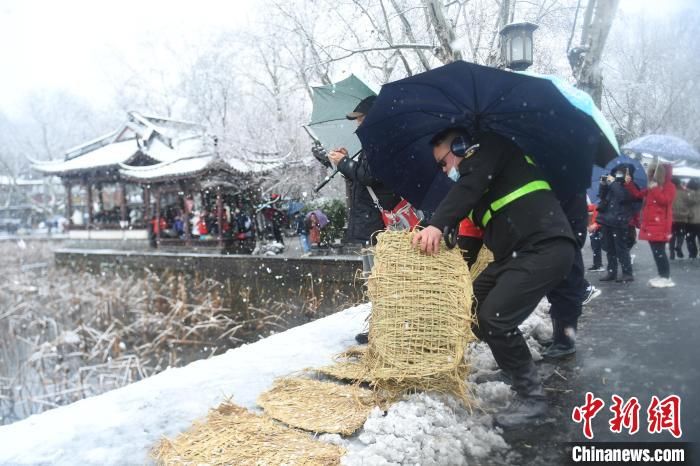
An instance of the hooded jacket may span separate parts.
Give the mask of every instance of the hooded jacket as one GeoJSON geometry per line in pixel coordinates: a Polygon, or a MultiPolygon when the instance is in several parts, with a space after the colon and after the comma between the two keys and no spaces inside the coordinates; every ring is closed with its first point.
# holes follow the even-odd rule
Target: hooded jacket
{"type": "Polygon", "coordinates": [[[676,195],[676,188],[672,181],[672,165],[664,164],[658,165],[654,164],[648,168],[649,178],[658,184],[654,188],[640,190],[632,183],[626,183],[624,188],[636,199],[644,199],[641,217],[641,225],[639,239],[654,242],[668,242],[672,234],[673,212],[673,202],[676,195]]]}
{"type": "MultiPolygon", "coordinates": [[[[617,228],[627,228],[639,209],[639,204],[628,190],[624,186],[624,178],[618,178],[611,183],[601,183],[599,194],[600,201],[598,205],[598,210],[597,223],[608,227],[617,228]]],[[[622,170],[627,170],[631,173],[634,167],[628,166],[619,166],[614,169],[612,173],[618,172],[622,170]]]]}

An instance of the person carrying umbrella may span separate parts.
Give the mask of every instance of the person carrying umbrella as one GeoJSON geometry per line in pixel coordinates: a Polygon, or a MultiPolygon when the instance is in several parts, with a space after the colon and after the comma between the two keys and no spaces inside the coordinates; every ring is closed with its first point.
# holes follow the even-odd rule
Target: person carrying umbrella
{"type": "Polygon", "coordinates": [[[656,163],[649,167],[649,176],[650,181],[647,189],[640,189],[633,183],[631,174],[626,174],[624,186],[634,199],[644,200],[642,211],[642,218],[639,238],[648,241],[657,267],[658,276],[649,280],[648,284],[652,287],[672,287],[676,284],[671,280],[669,260],[666,251],[666,245],[672,237],[673,207],[673,202],[676,195],[676,188],[672,181],[672,165],[656,163]]]}
{"type": "Polygon", "coordinates": [[[495,416],[496,423],[504,427],[512,427],[533,421],[544,416],[548,409],[543,388],[527,344],[518,327],[533,311],[544,295],[565,278],[572,267],[576,245],[571,229],[558,201],[534,161],[509,139],[492,132],[471,135],[466,129],[451,128],[435,135],[431,141],[435,162],[455,183],[438,206],[427,227],[414,235],[412,244],[426,254],[437,254],[444,233],[468,216],[484,231],[484,244],[494,253],[494,260],[474,281],[474,291],[478,325],[474,327],[475,334],[488,344],[500,368],[511,378],[516,397],[506,410],[495,416]]]}
{"type": "MultiPolygon", "coordinates": [[[[351,183],[351,203],[348,210],[348,226],[346,234],[346,242],[353,244],[364,246],[371,242],[372,234],[385,228],[380,211],[373,200],[368,188],[372,188],[383,209],[390,210],[401,200],[386,185],[373,176],[367,158],[362,151],[355,161],[348,157],[348,150],[344,148],[337,148],[329,153],[328,158],[351,183]]],[[[376,100],[376,96],[369,96],[361,101],[352,112],[347,114],[347,119],[356,121],[358,126],[362,124],[366,115],[376,100]]]]}

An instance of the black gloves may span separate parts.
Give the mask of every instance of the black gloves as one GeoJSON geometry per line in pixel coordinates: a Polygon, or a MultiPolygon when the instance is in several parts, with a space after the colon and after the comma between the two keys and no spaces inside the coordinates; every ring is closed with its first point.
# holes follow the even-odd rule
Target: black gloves
{"type": "Polygon", "coordinates": [[[328,168],[332,168],[331,164],[327,157],[327,153],[325,149],[318,143],[314,143],[311,150],[314,157],[324,166],[328,168]]]}

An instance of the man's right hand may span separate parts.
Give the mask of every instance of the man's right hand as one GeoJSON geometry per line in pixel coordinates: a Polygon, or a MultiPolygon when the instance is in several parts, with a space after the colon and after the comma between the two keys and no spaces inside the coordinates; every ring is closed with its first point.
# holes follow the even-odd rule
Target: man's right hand
{"type": "Polygon", "coordinates": [[[345,158],[348,154],[347,150],[344,148],[337,148],[332,151],[328,154],[328,158],[334,166],[337,166],[343,158],[345,158]]]}

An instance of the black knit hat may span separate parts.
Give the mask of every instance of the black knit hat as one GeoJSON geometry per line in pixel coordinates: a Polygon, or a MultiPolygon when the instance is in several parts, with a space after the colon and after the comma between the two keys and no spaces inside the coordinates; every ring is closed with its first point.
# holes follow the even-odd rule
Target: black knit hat
{"type": "Polygon", "coordinates": [[[356,106],[354,110],[346,115],[347,120],[354,120],[361,116],[365,115],[369,112],[373,105],[376,99],[376,96],[369,96],[364,99],[356,106]]]}

